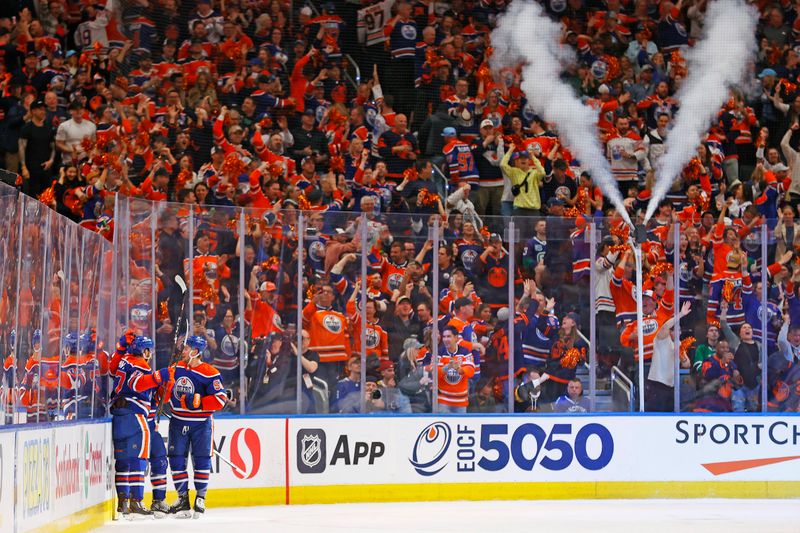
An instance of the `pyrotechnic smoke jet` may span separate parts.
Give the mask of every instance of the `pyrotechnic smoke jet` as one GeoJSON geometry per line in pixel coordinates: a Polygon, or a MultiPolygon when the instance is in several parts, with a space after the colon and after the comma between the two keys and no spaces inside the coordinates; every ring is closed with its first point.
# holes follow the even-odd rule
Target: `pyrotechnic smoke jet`
{"type": "Polygon", "coordinates": [[[491,67],[496,71],[522,64],[522,88],[537,114],[541,115],[546,121],[557,125],[560,137],[581,162],[591,170],[592,178],[627,223],[631,224],[615,179],[612,174],[597,132],[597,111],[585,105],[577,96],[571,87],[561,80],[560,75],[566,66],[575,62],[575,53],[571,47],[561,44],[561,26],[549,18],[538,3],[515,0],[498,20],[498,27],[490,34],[494,52],[490,60],[491,67]]]}
{"type": "Polygon", "coordinates": [[[718,0],[708,5],[703,36],[700,42],[687,53],[688,74],[676,96],[681,106],[665,143],[665,154],[658,160],[656,180],[645,216],[645,223],[649,220],[686,164],[692,159],[705,134],[720,108],[728,98],[729,89],[743,80],[751,60],[757,50],[755,34],[758,21],[758,11],[743,0],[718,0]]]}

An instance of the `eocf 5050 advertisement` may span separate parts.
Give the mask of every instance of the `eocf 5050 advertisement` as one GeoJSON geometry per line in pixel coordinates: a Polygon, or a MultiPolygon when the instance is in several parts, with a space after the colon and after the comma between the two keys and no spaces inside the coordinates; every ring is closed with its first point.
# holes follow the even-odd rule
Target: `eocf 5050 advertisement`
{"type": "Polygon", "coordinates": [[[621,417],[508,417],[503,417],[303,418],[289,419],[289,458],[293,485],[377,484],[391,483],[647,481],[792,481],[800,476],[800,461],[795,451],[800,435],[800,425],[791,417],[679,417],[663,416],[621,417]]]}

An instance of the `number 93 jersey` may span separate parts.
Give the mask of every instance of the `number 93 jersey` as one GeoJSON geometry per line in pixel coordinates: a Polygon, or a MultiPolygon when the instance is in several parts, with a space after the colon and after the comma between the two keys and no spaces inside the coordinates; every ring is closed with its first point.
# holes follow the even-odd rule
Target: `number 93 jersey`
{"type": "Polygon", "coordinates": [[[213,412],[221,409],[225,406],[227,399],[219,371],[213,366],[206,362],[190,368],[185,362],[180,362],[175,366],[174,383],[169,399],[172,410],[172,418],[188,423],[195,422],[203,422],[212,416],[213,412]]]}

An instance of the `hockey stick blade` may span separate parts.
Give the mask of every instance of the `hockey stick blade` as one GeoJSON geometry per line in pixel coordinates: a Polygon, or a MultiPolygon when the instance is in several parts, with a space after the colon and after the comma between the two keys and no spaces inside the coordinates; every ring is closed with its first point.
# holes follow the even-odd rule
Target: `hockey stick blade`
{"type": "Polygon", "coordinates": [[[186,293],[187,289],[186,283],[180,275],[175,275],[174,281],[177,283],[181,290],[181,293],[184,294],[186,293]]]}

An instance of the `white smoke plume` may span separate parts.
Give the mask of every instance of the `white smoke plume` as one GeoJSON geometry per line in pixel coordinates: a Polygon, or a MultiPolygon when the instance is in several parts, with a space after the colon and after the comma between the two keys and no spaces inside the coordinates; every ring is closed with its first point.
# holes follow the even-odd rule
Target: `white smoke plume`
{"type": "Polygon", "coordinates": [[[521,87],[536,113],[557,126],[560,137],[580,161],[582,165],[590,170],[593,178],[605,196],[616,208],[629,225],[630,220],[624,206],[622,197],[607,160],[596,127],[598,112],[587,106],[576,96],[572,88],[559,78],[565,66],[575,62],[575,53],[569,46],[561,44],[561,26],[549,18],[540,4],[527,1],[515,0],[498,20],[498,27],[490,34],[494,52],[489,63],[494,71],[523,64],[521,87]]]}
{"type": "Polygon", "coordinates": [[[716,0],[708,6],[703,37],[694,48],[687,52],[688,74],[676,96],[681,105],[665,144],[665,153],[658,161],[656,180],[644,220],[649,220],[685,166],[696,155],[696,150],[719,110],[728,98],[730,87],[743,81],[756,49],[756,29],[758,22],[758,12],[743,0],[716,0]]]}

